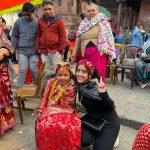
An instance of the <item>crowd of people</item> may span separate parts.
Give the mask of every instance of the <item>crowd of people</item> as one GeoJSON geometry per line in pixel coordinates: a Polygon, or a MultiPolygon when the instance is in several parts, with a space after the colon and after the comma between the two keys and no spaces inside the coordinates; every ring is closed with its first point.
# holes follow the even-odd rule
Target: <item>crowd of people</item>
{"type": "MultiPolygon", "coordinates": [[[[47,64],[47,72],[54,71],[55,75],[47,80],[42,97],[37,112],[35,127],[36,147],[37,150],[78,150],[82,147],[87,147],[93,144],[93,150],[112,150],[119,134],[120,126],[120,121],[115,109],[115,105],[113,100],[109,96],[106,85],[106,67],[112,60],[116,58],[114,40],[110,24],[107,18],[103,13],[99,12],[98,6],[92,3],[87,6],[85,15],[80,15],[81,19],[79,27],[77,31],[72,33],[72,35],[68,38],[64,21],[62,17],[56,13],[53,4],[49,1],[42,2],[43,16],[37,20],[34,15],[35,7],[30,3],[24,3],[22,10],[22,14],[16,21],[12,29],[10,38],[9,40],[4,31],[4,26],[7,22],[2,18],[0,18],[0,136],[4,135],[6,131],[15,127],[16,127],[13,109],[13,97],[11,89],[11,82],[9,72],[10,59],[15,50],[18,55],[18,67],[19,65],[17,82],[12,85],[17,89],[23,86],[24,84],[28,68],[30,72],[34,83],[37,77],[39,61],[41,58],[41,63],[46,62],[47,64]],[[76,108],[76,99],[85,107],[86,112],[84,116],[80,117],[76,108]],[[63,55],[65,51],[65,56],[69,55],[70,59],[65,58],[68,62],[64,62],[63,55]],[[76,67],[72,69],[71,63],[76,63],[76,67]],[[67,38],[71,41],[67,45],[67,38]]],[[[136,64],[138,81],[144,83],[146,83],[145,78],[149,79],[149,67],[145,61],[144,58],[150,57],[150,48],[149,44],[150,40],[150,36],[148,32],[146,39],[147,41],[144,45],[144,53],[142,59],[136,64]],[[140,63],[141,67],[138,67],[140,63]]],[[[139,41],[143,34],[140,31],[142,27],[136,28],[133,33],[134,38],[132,43],[141,45],[143,41],[139,41]]],[[[139,132],[144,132],[143,137],[146,132],[147,140],[150,140],[148,125],[145,130],[141,129],[139,132]]],[[[139,135],[137,135],[138,142],[134,141],[133,150],[143,150],[137,148],[140,140],[139,135]]],[[[147,149],[150,148],[148,144],[147,149]]]]}

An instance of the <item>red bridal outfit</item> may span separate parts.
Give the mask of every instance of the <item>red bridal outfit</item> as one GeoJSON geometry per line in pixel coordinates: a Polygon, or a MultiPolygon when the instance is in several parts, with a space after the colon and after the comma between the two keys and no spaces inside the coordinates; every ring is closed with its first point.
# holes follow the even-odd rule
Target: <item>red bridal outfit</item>
{"type": "Polygon", "coordinates": [[[8,40],[5,35],[6,34],[1,33],[0,38],[0,136],[4,135],[5,132],[10,129],[14,127],[15,127],[15,123],[13,107],[12,108],[13,97],[11,89],[11,85],[9,76],[8,65],[8,58],[11,56],[7,56],[4,54],[2,54],[4,50],[7,51],[9,51],[10,55],[11,55],[12,48],[8,40]]]}
{"type": "Polygon", "coordinates": [[[43,112],[41,117],[36,124],[35,129],[36,127],[36,142],[37,150],[78,150],[80,146],[81,127],[81,123],[79,115],[75,112],[75,96],[76,94],[74,85],[70,82],[63,86],[62,86],[58,83],[56,79],[50,79],[47,84],[46,87],[43,98],[42,98],[39,111],[43,112]]]}

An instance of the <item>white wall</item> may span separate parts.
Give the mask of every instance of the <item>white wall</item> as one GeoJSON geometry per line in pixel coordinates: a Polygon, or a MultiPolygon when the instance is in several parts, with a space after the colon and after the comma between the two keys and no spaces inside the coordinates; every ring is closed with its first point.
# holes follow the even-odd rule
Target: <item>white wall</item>
{"type": "Polygon", "coordinates": [[[16,21],[17,18],[18,20],[18,12],[14,12],[10,13],[2,15],[2,16],[6,21],[6,26],[8,27],[12,27],[13,26],[15,21],[16,21]]]}

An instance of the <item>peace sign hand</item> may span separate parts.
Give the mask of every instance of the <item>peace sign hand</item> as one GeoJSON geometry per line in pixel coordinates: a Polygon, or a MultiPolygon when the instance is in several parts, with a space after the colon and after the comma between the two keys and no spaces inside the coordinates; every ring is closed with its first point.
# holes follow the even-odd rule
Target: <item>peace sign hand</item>
{"type": "Polygon", "coordinates": [[[100,79],[100,83],[97,79],[96,81],[98,89],[99,92],[102,93],[106,92],[107,90],[106,85],[102,80],[102,76],[100,79]]]}

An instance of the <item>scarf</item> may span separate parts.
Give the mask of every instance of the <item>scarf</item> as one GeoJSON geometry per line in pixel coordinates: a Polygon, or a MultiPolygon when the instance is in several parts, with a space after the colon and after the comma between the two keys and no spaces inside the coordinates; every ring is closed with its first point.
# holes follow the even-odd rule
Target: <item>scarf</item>
{"type": "Polygon", "coordinates": [[[90,30],[93,26],[98,25],[99,34],[98,37],[98,51],[103,50],[103,52],[107,54],[112,56],[112,58],[115,58],[115,51],[114,40],[110,25],[107,18],[103,13],[100,13],[95,16],[95,17],[90,20],[89,20],[86,18],[81,22],[76,35],[77,37],[89,30],[90,30]]]}
{"type": "Polygon", "coordinates": [[[98,89],[96,82],[91,80],[91,82],[90,80],[87,84],[83,85],[80,85],[79,88],[79,92],[82,96],[83,98],[83,96],[90,99],[95,100],[102,100],[101,96],[100,96],[97,87],[98,89]]]}

